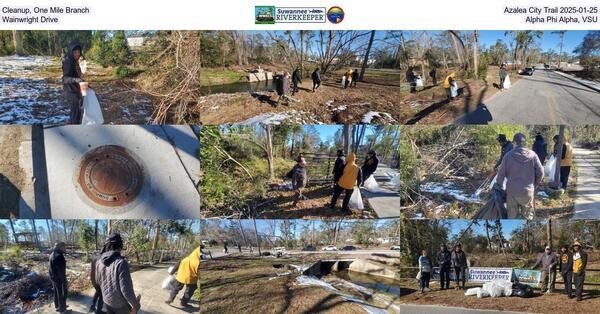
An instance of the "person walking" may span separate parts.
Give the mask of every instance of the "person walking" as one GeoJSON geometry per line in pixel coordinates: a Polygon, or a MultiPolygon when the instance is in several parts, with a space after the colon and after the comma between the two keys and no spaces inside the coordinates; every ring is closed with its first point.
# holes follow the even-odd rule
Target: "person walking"
{"type": "Polygon", "coordinates": [[[281,75],[277,81],[276,87],[276,91],[279,97],[275,105],[276,108],[283,100],[287,104],[289,100],[288,99],[287,95],[289,92],[289,74],[288,72],[284,72],[282,76],[281,75]]]}
{"type": "Polygon", "coordinates": [[[458,96],[458,88],[457,83],[455,79],[456,73],[452,72],[445,79],[443,83],[443,88],[445,89],[447,97],[447,101],[449,102],[453,100],[454,100],[454,98],[458,96]]]}
{"type": "Polygon", "coordinates": [[[296,157],[296,163],[292,170],[292,186],[296,193],[296,199],[293,204],[295,207],[299,201],[307,199],[303,194],[303,191],[306,186],[308,180],[307,175],[307,167],[305,159],[301,156],[296,157]]]}
{"type": "Polygon", "coordinates": [[[351,84],[352,78],[352,73],[353,73],[351,69],[344,74],[345,81],[344,82],[344,89],[345,89],[351,84]]]}
{"type": "Polygon", "coordinates": [[[106,251],[100,257],[96,267],[95,281],[100,285],[105,306],[108,314],[125,314],[136,313],[141,309],[140,300],[140,296],[135,295],[132,279],[128,262],[121,254],[124,245],[120,234],[115,233],[108,236],[105,243],[106,251]]]}
{"type": "Polygon", "coordinates": [[[379,162],[379,160],[375,151],[374,150],[370,150],[367,154],[367,156],[361,168],[363,176],[362,181],[363,186],[365,184],[364,183],[376,170],[378,166],[379,162]]]}
{"type": "Polygon", "coordinates": [[[97,314],[103,314],[104,312],[102,311],[104,306],[101,288],[98,282],[96,282],[96,266],[102,254],[106,252],[106,248],[104,245],[100,253],[100,254],[94,256],[91,261],[90,276],[90,280],[95,290],[95,292],[92,300],[92,304],[90,308],[90,312],[97,314]]]}
{"type": "Polygon", "coordinates": [[[224,250],[224,254],[228,254],[228,245],[227,241],[224,241],[223,244],[224,250]]]}
{"type": "Polygon", "coordinates": [[[454,249],[451,255],[451,265],[454,271],[455,281],[456,285],[455,289],[457,290],[461,289],[465,289],[466,281],[466,276],[467,276],[466,272],[468,264],[466,255],[462,248],[461,244],[457,244],[454,249]]]}
{"type": "Polygon", "coordinates": [[[575,287],[575,294],[578,302],[582,300],[582,295],[584,286],[585,278],[585,274],[588,261],[588,257],[587,253],[583,251],[581,243],[579,241],[575,241],[572,247],[573,249],[573,279],[575,287]]]}
{"type": "Polygon", "coordinates": [[[431,279],[432,265],[431,261],[427,254],[427,250],[423,250],[421,255],[418,260],[419,264],[420,278],[420,292],[422,293],[430,291],[429,287],[430,279],[431,279]]]}
{"type": "Polygon", "coordinates": [[[313,84],[312,88],[312,92],[315,93],[317,89],[321,86],[321,80],[320,69],[318,68],[314,68],[316,69],[312,72],[311,77],[313,84]]]}
{"type": "Polygon", "coordinates": [[[333,178],[333,182],[334,186],[336,185],[338,180],[340,179],[343,174],[344,167],[346,162],[345,157],[343,150],[339,149],[337,151],[337,156],[335,161],[334,164],[332,172],[333,178]]]}
{"type": "Polygon", "coordinates": [[[498,169],[496,183],[496,188],[501,189],[506,178],[506,195],[507,219],[525,218],[530,220],[535,217],[534,206],[534,194],[535,190],[541,183],[544,176],[544,169],[537,155],[531,150],[525,147],[526,143],[526,137],[521,133],[516,133],[513,139],[515,147],[504,156],[498,169]]]}
{"type": "Polygon", "coordinates": [[[448,289],[450,288],[450,278],[452,258],[452,254],[447,248],[446,244],[442,244],[439,251],[437,256],[437,260],[439,268],[440,278],[440,282],[441,290],[448,289]]]}
{"type": "Polygon", "coordinates": [[[413,70],[413,68],[412,66],[408,68],[406,72],[406,79],[409,85],[409,89],[410,93],[415,93],[416,91],[416,76],[413,70]]]}
{"type": "Polygon", "coordinates": [[[64,255],[66,251],[66,246],[64,242],[57,242],[54,246],[53,250],[49,257],[49,276],[51,280],[54,294],[54,306],[56,311],[60,313],[67,313],[67,306],[66,302],[68,291],[68,283],[66,275],[66,261],[64,255]]]}
{"type": "Polygon", "coordinates": [[[542,136],[540,132],[537,132],[534,143],[533,142],[532,150],[535,152],[539,159],[542,164],[543,165],[544,165],[547,155],[547,143],[543,136],[542,136]]]}
{"type": "Polygon", "coordinates": [[[506,67],[505,64],[501,64],[500,68],[499,69],[499,74],[500,82],[499,87],[500,91],[503,91],[504,89],[505,80],[507,75],[506,67]]]}
{"type": "Polygon", "coordinates": [[[433,67],[429,73],[429,75],[432,80],[432,82],[433,86],[437,86],[437,71],[435,67],[433,67]]]}
{"type": "Polygon", "coordinates": [[[564,245],[561,249],[561,253],[558,260],[559,264],[559,270],[563,279],[564,287],[564,293],[570,298],[572,298],[572,288],[573,266],[573,254],[569,250],[568,245],[564,245]]]}
{"type": "Polygon", "coordinates": [[[173,268],[171,275],[176,274],[175,278],[176,280],[175,284],[172,288],[168,300],[165,302],[170,305],[174,300],[179,292],[185,287],[184,293],[180,300],[180,306],[189,307],[189,302],[198,287],[198,277],[200,262],[200,247],[197,247],[192,253],[178,262],[173,268]]]}
{"type": "MultiPolygon", "coordinates": [[[[570,173],[573,162],[573,148],[566,137],[564,135],[563,140],[562,150],[560,158],[560,176],[561,188],[565,190],[567,189],[570,173]]],[[[556,145],[558,145],[559,135],[555,135],[553,138],[554,144],[555,145],[554,154],[557,152],[556,145]]]]}
{"type": "Polygon", "coordinates": [[[501,154],[494,167],[494,170],[497,171],[501,163],[504,156],[515,147],[513,145],[510,141],[508,141],[505,134],[499,134],[496,140],[500,143],[501,147],[501,154]]]}
{"type": "Polygon", "coordinates": [[[556,269],[558,262],[557,256],[552,250],[550,246],[546,246],[544,252],[538,258],[535,264],[531,268],[532,270],[542,265],[542,275],[541,292],[550,294],[553,292],[555,285],[556,273],[556,269]]]}
{"type": "Polygon", "coordinates": [[[351,82],[354,88],[355,87],[357,86],[357,82],[359,77],[358,69],[354,69],[352,73],[351,79],[352,77],[352,82],[351,82]]]}
{"type": "Polygon", "coordinates": [[[336,204],[338,199],[342,192],[346,193],[345,194],[343,199],[343,203],[342,210],[344,212],[349,212],[349,202],[351,197],[354,190],[355,185],[361,186],[362,182],[362,173],[361,168],[358,167],[355,162],[355,158],[356,158],[354,153],[350,153],[346,159],[346,163],[343,170],[342,175],[338,181],[334,188],[333,194],[330,205],[330,208],[335,209],[336,204]]]}
{"type": "Polygon", "coordinates": [[[293,71],[292,76],[292,81],[293,87],[292,92],[291,94],[293,95],[299,91],[298,86],[298,85],[302,83],[301,79],[301,75],[300,70],[301,69],[297,68],[293,71]]]}
{"type": "Polygon", "coordinates": [[[82,49],[80,45],[72,42],[68,47],[66,53],[62,59],[62,74],[63,94],[65,102],[70,108],[69,124],[81,124],[83,112],[83,97],[81,90],[80,83],[85,82],[82,78],[82,72],[79,64],[79,60],[82,56],[82,49]]]}

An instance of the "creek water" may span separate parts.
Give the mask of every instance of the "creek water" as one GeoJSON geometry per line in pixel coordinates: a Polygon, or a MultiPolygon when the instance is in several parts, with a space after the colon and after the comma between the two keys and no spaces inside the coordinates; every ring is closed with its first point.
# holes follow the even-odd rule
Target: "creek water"
{"type": "Polygon", "coordinates": [[[223,93],[227,94],[231,93],[248,92],[261,92],[275,90],[276,86],[276,80],[268,80],[270,81],[250,82],[240,82],[218,85],[206,86],[202,86],[200,89],[201,94],[205,95],[223,93]]]}
{"type": "Polygon", "coordinates": [[[378,291],[388,293],[394,295],[400,295],[400,283],[392,279],[383,278],[379,276],[374,276],[352,271],[348,270],[345,270],[337,272],[332,272],[331,274],[337,277],[353,283],[360,286],[372,289],[378,291]]]}

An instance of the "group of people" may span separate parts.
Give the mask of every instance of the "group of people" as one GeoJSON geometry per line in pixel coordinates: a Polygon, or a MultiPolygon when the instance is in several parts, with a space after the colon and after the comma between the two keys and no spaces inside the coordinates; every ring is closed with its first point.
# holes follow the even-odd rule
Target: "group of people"
{"type": "MultiPolygon", "coordinates": [[[[141,296],[135,294],[128,261],[121,254],[124,244],[120,234],[116,233],[108,236],[99,255],[93,257],[91,262],[90,279],[95,292],[90,309],[92,313],[125,314],[136,313],[141,309],[140,300],[141,296]]],[[[185,291],[181,301],[181,306],[189,306],[189,302],[197,288],[198,275],[200,260],[200,247],[177,263],[170,274],[175,276],[175,281],[171,289],[169,297],[165,302],[168,304],[172,303],[178,293],[185,287],[185,291]]],[[[67,265],[65,257],[66,247],[65,242],[57,242],[54,247],[49,257],[49,276],[53,286],[55,310],[60,313],[67,313],[68,280],[66,274],[67,265]]]]}
{"type": "MultiPolygon", "coordinates": [[[[535,191],[542,182],[544,175],[544,169],[543,165],[547,156],[547,144],[541,134],[537,133],[535,141],[531,149],[526,147],[526,136],[520,132],[514,135],[512,142],[508,141],[505,134],[499,134],[497,139],[501,146],[501,152],[500,157],[494,167],[497,172],[496,183],[495,188],[502,189],[505,181],[506,183],[506,205],[508,218],[520,218],[533,219],[535,215],[534,200],[535,191]]],[[[573,160],[573,150],[572,146],[564,136],[561,155],[557,160],[560,164],[560,185],[562,189],[566,189],[568,184],[568,180],[573,160]]],[[[558,145],[559,137],[557,134],[553,139],[555,147],[558,145]]]]}
{"type": "MultiPolygon", "coordinates": [[[[442,244],[436,258],[437,265],[439,269],[440,281],[441,290],[450,289],[451,273],[454,275],[455,287],[456,290],[465,289],[468,265],[466,253],[462,249],[461,244],[456,244],[451,252],[448,248],[446,244],[442,244]]],[[[427,251],[423,250],[421,255],[418,260],[419,266],[419,272],[420,292],[422,293],[430,291],[429,285],[433,271],[433,263],[429,257],[427,251]]]]}
{"type": "MultiPolygon", "coordinates": [[[[585,275],[588,259],[587,253],[582,249],[582,245],[579,241],[575,241],[570,250],[568,245],[562,246],[559,255],[552,251],[551,247],[547,246],[544,253],[540,254],[536,262],[530,269],[535,269],[541,266],[542,275],[540,288],[542,293],[550,293],[554,292],[557,270],[558,270],[563,278],[564,288],[564,293],[570,298],[577,298],[578,301],[582,300],[582,296],[585,279],[585,275]]],[[[460,244],[457,244],[452,251],[448,250],[446,244],[442,244],[436,258],[436,263],[439,270],[440,286],[440,290],[450,289],[451,273],[454,275],[455,289],[465,289],[468,264],[467,257],[460,244]]],[[[423,293],[430,291],[429,284],[432,276],[434,265],[426,250],[423,250],[418,259],[419,271],[418,275],[420,292],[423,293]]]]}
{"type": "Polygon", "coordinates": [[[587,253],[582,248],[580,241],[575,241],[570,250],[568,245],[562,246],[559,254],[554,253],[550,246],[546,246],[544,253],[541,254],[531,269],[535,269],[541,266],[542,274],[541,292],[550,294],[554,291],[557,271],[558,270],[562,277],[564,285],[564,293],[570,298],[577,298],[577,301],[581,301],[585,279],[585,275],[588,259],[587,253]],[[573,283],[575,287],[573,290],[573,283]]]}
{"type": "MultiPolygon", "coordinates": [[[[344,193],[342,209],[345,212],[349,212],[349,203],[355,186],[362,186],[367,178],[369,178],[376,170],[379,164],[379,160],[376,152],[372,150],[368,152],[361,168],[356,165],[356,155],[351,153],[346,157],[344,151],[340,149],[337,152],[332,172],[334,188],[332,198],[329,207],[335,209],[338,198],[344,193]]],[[[306,200],[307,198],[304,194],[304,190],[308,182],[307,164],[305,159],[301,154],[295,159],[296,163],[287,176],[292,179],[292,187],[296,193],[296,198],[294,202],[294,207],[300,200],[306,200]]]]}

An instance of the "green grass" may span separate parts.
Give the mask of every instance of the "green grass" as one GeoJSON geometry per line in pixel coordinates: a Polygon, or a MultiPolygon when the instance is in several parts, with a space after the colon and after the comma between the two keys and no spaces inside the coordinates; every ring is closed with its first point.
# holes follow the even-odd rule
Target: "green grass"
{"type": "Polygon", "coordinates": [[[243,74],[238,72],[229,70],[209,69],[202,69],[200,75],[200,81],[202,86],[208,86],[226,84],[238,82],[245,78],[243,74]]]}

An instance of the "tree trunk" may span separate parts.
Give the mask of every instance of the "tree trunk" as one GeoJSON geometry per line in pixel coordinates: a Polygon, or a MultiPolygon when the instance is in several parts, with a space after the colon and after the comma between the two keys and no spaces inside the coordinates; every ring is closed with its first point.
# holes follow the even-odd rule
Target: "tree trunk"
{"type": "Polygon", "coordinates": [[[368,65],[370,51],[374,40],[375,34],[375,33],[374,29],[371,33],[368,45],[364,56],[360,73],[358,79],[358,81],[363,81],[364,74],[368,65]]]}
{"type": "Polygon", "coordinates": [[[350,142],[351,144],[350,137],[350,125],[344,124],[343,128],[344,144],[344,150],[346,157],[350,152],[350,142]]]}
{"type": "Polygon", "coordinates": [[[94,222],[94,228],[95,246],[95,250],[97,251],[99,250],[98,241],[98,227],[99,221],[96,219],[94,222]]]}
{"type": "Polygon", "coordinates": [[[550,219],[548,219],[547,226],[547,246],[549,246],[552,250],[552,220],[550,219]]]}
{"type": "Polygon", "coordinates": [[[48,230],[48,241],[50,246],[54,243],[53,238],[52,229],[49,222],[49,219],[46,219],[46,223],[48,230]]]}
{"type": "Polygon", "coordinates": [[[269,179],[272,181],[274,178],[274,168],[273,161],[274,163],[273,156],[273,152],[272,131],[272,126],[267,124],[266,123],[263,127],[265,131],[265,136],[266,141],[265,145],[269,170],[269,179]]]}
{"type": "Polygon", "coordinates": [[[156,225],[155,236],[152,248],[151,259],[151,264],[154,264],[154,260],[156,252],[159,242],[161,233],[160,220],[156,220],[156,225]]]}
{"type": "Polygon", "coordinates": [[[551,187],[556,189],[560,188],[560,163],[562,155],[564,140],[564,131],[565,127],[564,125],[560,125],[559,130],[559,138],[555,148],[556,163],[555,168],[554,180],[550,184],[551,187]]]}
{"type": "Polygon", "coordinates": [[[13,43],[15,51],[15,54],[20,56],[24,54],[23,50],[22,35],[22,31],[14,30],[13,30],[13,43]]]}
{"type": "Polygon", "coordinates": [[[256,241],[257,243],[258,252],[259,256],[261,256],[261,252],[260,239],[257,231],[256,220],[254,215],[251,215],[254,217],[252,217],[254,228],[256,241]]]}
{"type": "Polygon", "coordinates": [[[477,30],[473,30],[473,68],[474,78],[477,79],[478,77],[479,58],[478,57],[478,40],[479,34],[477,30]]]}
{"type": "Polygon", "coordinates": [[[42,250],[39,239],[38,231],[36,226],[35,221],[34,219],[31,219],[32,226],[33,230],[34,238],[36,244],[36,248],[41,252],[42,252],[42,250]]]}

